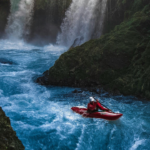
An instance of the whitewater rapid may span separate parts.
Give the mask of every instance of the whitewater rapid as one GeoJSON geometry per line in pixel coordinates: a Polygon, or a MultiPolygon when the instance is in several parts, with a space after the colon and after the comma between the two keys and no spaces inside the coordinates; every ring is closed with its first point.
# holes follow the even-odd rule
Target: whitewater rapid
{"type": "Polygon", "coordinates": [[[148,150],[150,143],[150,102],[145,101],[141,101],[133,97],[115,96],[109,96],[108,93],[102,93],[98,95],[85,91],[79,94],[73,93],[74,88],[64,87],[58,87],[52,86],[46,87],[39,85],[34,82],[35,78],[51,67],[61,54],[67,50],[66,48],[52,45],[45,47],[38,47],[29,45],[21,41],[13,44],[11,41],[0,41],[0,59],[10,60],[13,64],[6,64],[0,63],[0,105],[3,109],[8,117],[10,117],[12,127],[16,131],[17,135],[25,147],[25,150],[96,150],[100,149],[105,150],[148,150]],[[115,112],[120,112],[124,115],[117,121],[108,121],[100,119],[94,119],[84,118],[81,116],[72,112],[70,108],[73,106],[86,106],[89,101],[88,97],[92,95],[95,96],[103,103],[115,112]]]}

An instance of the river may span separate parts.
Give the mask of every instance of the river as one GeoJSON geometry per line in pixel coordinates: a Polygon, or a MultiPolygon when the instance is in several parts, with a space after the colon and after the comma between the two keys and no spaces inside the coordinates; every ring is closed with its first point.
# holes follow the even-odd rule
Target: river
{"type": "Polygon", "coordinates": [[[19,41],[12,43],[11,41],[1,40],[0,43],[0,59],[9,63],[0,63],[0,105],[3,109],[8,117],[10,117],[12,127],[16,132],[18,137],[22,142],[25,147],[25,150],[148,150],[150,143],[150,102],[138,100],[137,98],[130,96],[127,97],[123,96],[109,96],[108,93],[96,94],[85,91],[81,93],[72,93],[76,88],[51,86],[47,87],[39,85],[34,82],[35,78],[40,75],[51,66],[52,66],[61,54],[67,50],[65,47],[55,46],[51,45],[43,47],[38,47],[32,46],[21,41],[19,41]],[[86,106],[89,101],[88,97],[91,95],[97,97],[100,101],[115,112],[123,113],[123,115],[118,121],[110,121],[99,119],[94,119],[84,118],[81,116],[72,112],[71,107],[74,106],[86,106]]]}

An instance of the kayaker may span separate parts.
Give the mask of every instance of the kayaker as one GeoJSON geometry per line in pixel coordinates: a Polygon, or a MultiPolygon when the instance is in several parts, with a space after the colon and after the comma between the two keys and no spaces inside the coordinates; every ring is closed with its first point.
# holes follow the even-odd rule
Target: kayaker
{"type": "Polygon", "coordinates": [[[90,97],[90,104],[89,102],[87,108],[89,113],[90,112],[94,112],[98,111],[98,109],[106,111],[111,111],[111,110],[102,106],[98,100],[97,99],[95,103],[95,99],[92,97],[90,97]]]}

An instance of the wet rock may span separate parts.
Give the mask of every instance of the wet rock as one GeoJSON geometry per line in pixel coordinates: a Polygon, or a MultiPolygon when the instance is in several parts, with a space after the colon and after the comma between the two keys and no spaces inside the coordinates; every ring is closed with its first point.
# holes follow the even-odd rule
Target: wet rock
{"type": "Polygon", "coordinates": [[[23,150],[25,149],[23,145],[16,135],[16,133],[12,128],[10,123],[10,119],[7,117],[6,116],[1,107],[0,108],[0,150],[23,150]]]}
{"type": "Polygon", "coordinates": [[[41,85],[49,85],[49,82],[47,77],[45,76],[41,76],[43,77],[40,77],[36,79],[36,83],[37,83],[41,85]]]}
{"type": "Polygon", "coordinates": [[[41,85],[49,85],[48,72],[48,70],[44,72],[42,76],[38,77],[40,76],[35,77],[36,79],[35,80],[33,79],[35,82],[41,85]]]}
{"type": "Polygon", "coordinates": [[[0,0],[0,38],[3,38],[5,32],[5,28],[7,24],[7,20],[10,12],[10,0],[0,0]]]}
{"type": "Polygon", "coordinates": [[[72,91],[72,93],[82,93],[84,91],[80,90],[74,89],[76,90],[72,91]]]}
{"type": "Polygon", "coordinates": [[[84,39],[83,37],[79,37],[81,38],[76,38],[74,41],[74,42],[70,48],[73,48],[77,46],[81,45],[81,44],[84,39]]]}

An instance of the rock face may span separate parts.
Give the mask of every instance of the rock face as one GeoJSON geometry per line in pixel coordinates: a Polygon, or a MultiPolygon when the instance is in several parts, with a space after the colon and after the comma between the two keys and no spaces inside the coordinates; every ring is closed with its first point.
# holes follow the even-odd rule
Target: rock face
{"type": "Polygon", "coordinates": [[[13,131],[12,127],[11,127],[9,118],[7,117],[6,116],[1,107],[0,108],[0,149],[3,150],[24,150],[24,147],[21,142],[17,137],[15,131],[13,131]]]}
{"type": "Polygon", "coordinates": [[[53,85],[60,85],[75,86],[79,87],[84,86],[95,86],[99,85],[110,91],[117,91],[123,94],[128,95],[132,94],[150,99],[150,66],[150,15],[150,2],[146,1],[140,1],[135,0],[134,2],[142,2],[138,4],[143,6],[135,10],[133,14],[132,14],[119,25],[118,25],[110,32],[104,35],[99,39],[90,41],[78,47],[72,48],[60,56],[60,58],[55,62],[54,66],[44,73],[43,77],[38,78],[37,81],[38,83],[46,85],[52,84],[53,85]]]}
{"type": "Polygon", "coordinates": [[[29,38],[29,41],[36,44],[42,45],[51,43],[55,43],[57,35],[60,30],[60,26],[62,22],[65,15],[65,13],[70,4],[72,0],[35,0],[34,7],[34,12],[31,29],[31,34],[29,38]]]}
{"type": "Polygon", "coordinates": [[[107,3],[107,9],[105,17],[104,29],[103,33],[107,33],[111,31],[116,25],[118,25],[125,20],[132,16],[133,14],[142,9],[149,3],[149,0],[118,0],[120,1],[116,0],[108,0],[107,3]]]}
{"type": "Polygon", "coordinates": [[[10,11],[10,0],[0,0],[0,38],[2,38],[4,34],[5,28],[7,24],[7,19],[9,15],[10,11]]]}

